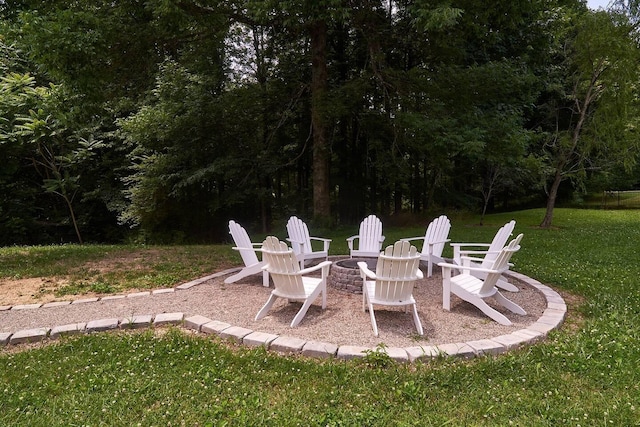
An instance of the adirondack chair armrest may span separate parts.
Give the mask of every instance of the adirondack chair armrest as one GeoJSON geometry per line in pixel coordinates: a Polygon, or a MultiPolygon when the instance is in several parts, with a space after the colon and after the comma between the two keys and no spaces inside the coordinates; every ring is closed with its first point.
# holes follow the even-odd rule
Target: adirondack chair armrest
{"type": "Polygon", "coordinates": [[[348,244],[349,249],[352,250],[353,250],[353,248],[354,240],[359,238],[358,234],[350,237],[349,236],[346,240],[348,244]]]}
{"type": "Polygon", "coordinates": [[[261,252],[261,249],[262,243],[252,243],[253,247],[237,247],[235,246],[231,248],[234,250],[239,250],[237,251],[244,250],[251,250],[257,252],[261,252]]]}
{"type": "Polygon", "coordinates": [[[316,265],[308,267],[299,271],[297,274],[303,275],[316,271],[320,269],[323,269],[323,276],[325,276],[328,272],[328,271],[325,273],[324,269],[329,267],[332,263],[332,261],[324,261],[316,265]]]}
{"type": "Polygon", "coordinates": [[[494,254],[498,254],[501,252],[499,251],[486,251],[466,250],[461,250],[460,249],[459,254],[463,256],[468,255],[481,255],[494,254]]]}
{"type": "Polygon", "coordinates": [[[375,273],[369,269],[366,262],[358,262],[357,264],[360,270],[361,274],[362,274],[368,278],[375,280],[377,277],[375,273]]]}
{"type": "Polygon", "coordinates": [[[487,243],[450,243],[450,246],[459,248],[463,246],[476,247],[490,247],[491,244],[487,243]]]}
{"type": "Polygon", "coordinates": [[[424,277],[424,276],[423,272],[419,269],[418,269],[416,274],[418,279],[423,279],[424,277]]]}
{"type": "Polygon", "coordinates": [[[428,242],[428,246],[431,248],[436,245],[439,244],[443,244],[450,241],[450,239],[445,239],[447,240],[438,241],[428,242]]]}
{"type": "Polygon", "coordinates": [[[326,242],[330,242],[333,240],[331,239],[316,237],[310,237],[311,240],[314,240],[326,242]]]}
{"type": "Polygon", "coordinates": [[[291,239],[292,238],[287,238],[286,240],[290,242],[292,244],[292,248],[296,254],[300,254],[302,253],[302,249],[304,245],[304,242],[291,239]]]}
{"type": "Polygon", "coordinates": [[[444,263],[438,263],[438,267],[439,266],[444,269],[463,269],[466,271],[472,271],[483,272],[488,274],[495,273],[499,273],[501,274],[508,270],[508,267],[505,267],[498,270],[489,269],[485,268],[470,266],[461,266],[456,264],[444,263]]]}
{"type": "Polygon", "coordinates": [[[328,251],[332,239],[323,238],[317,237],[310,237],[310,240],[318,241],[323,243],[323,251],[328,251]]]}
{"type": "Polygon", "coordinates": [[[474,262],[481,265],[484,260],[483,258],[479,258],[467,256],[462,256],[461,258],[460,256],[461,264],[461,265],[466,267],[471,266],[471,263],[474,262]]]}
{"type": "Polygon", "coordinates": [[[446,239],[444,240],[429,242],[429,244],[434,245],[434,244],[438,244],[450,242],[450,239],[446,239]]]}
{"type": "Polygon", "coordinates": [[[452,263],[441,262],[441,263],[436,264],[440,267],[444,269],[458,269],[462,266],[452,263]]]}
{"type": "Polygon", "coordinates": [[[508,270],[508,266],[506,266],[498,270],[482,268],[480,267],[468,267],[464,268],[473,271],[483,272],[489,274],[493,273],[497,273],[501,274],[508,270]]]}
{"type": "Polygon", "coordinates": [[[424,240],[424,236],[419,236],[421,237],[402,238],[399,240],[404,241],[408,241],[420,240],[424,240]]]}

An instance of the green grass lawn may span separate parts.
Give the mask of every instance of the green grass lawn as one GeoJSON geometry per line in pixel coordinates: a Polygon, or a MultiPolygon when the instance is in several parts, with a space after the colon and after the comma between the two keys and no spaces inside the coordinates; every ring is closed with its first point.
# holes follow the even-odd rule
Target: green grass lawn
{"type": "MultiPolygon", "coordinates": [[[[364,425],[565,426],[640,426],[640,350],[640,211],[614,211],[557,209],[552,230],[537,229],[544,212],[537,210],[489,216],[482,227],[476,225],[477,219],[452,219],[452,241],[490,241],[497,228],[512,218],[517,220],[515,232],[524,234],[521,251],[513,257],[514,269],[537,279],[565,294],[572,293],[584,301],[579,307],[569,306],[573,319],[577,309],[584,321],[563,327],[541,343],[500,356],[465,360],[438,359],[424,364],[399,365],[376,353],[360,361],[321,361],[274,355],[259,349],[234,348],[209,337],[192,336],[175,329],[161,336],[150,331],[139,333],[109,333],[78,337],[24,352],[3,351],[0,355],[0,426],[143,425],[297,425],[360,426],[364,425]]],[[[17,248],[0,249],[0,270],[3,276],[22,277],[52,270],[44,265],[71,262],[77,267],[89,262],[76,255],[55,256],[57,250],[85,253],[92,249],[65,246],[46,249],[53,253],[36,268],[39,249],[21,248],[21,257],[14,254],[17,248]]],[[[386,241],[423,234],[426,223],[412,228],[385,228],[386,241]]],[[[240,260],[223,246],[194,247],[211,259],[240,260]]],[[[344,238],[353,233],[342,229],[332,234],[332,253],[346,253],[344,238]]],[[[184,277],[204,273],[207,268],[188,266],[190,257],[183,257],[184,277]]],[[[203,261],[193,253],[194,263],[203,261]]],[[[109,252],[108,246],[95,251],[109,252]]],[[[93,254],[92,261],[104,255],[93,254]]]]}

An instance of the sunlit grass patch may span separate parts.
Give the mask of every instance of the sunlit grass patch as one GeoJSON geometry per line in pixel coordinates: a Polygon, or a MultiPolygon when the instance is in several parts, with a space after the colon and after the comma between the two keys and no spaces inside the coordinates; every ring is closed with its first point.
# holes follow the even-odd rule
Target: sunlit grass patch
{"type": "MultiPolygon", "coordinates": [[[[104,333],[69,339],[28,351],[0,351],[0,390],[4,390],[0,425],[286,425],[410,425],[535,426],[640,425],[640,265],[637,261],[640,236],[640,212],[557,209],[552,230],[538,229],[542,209],[489,216],[482,227],[475,218],[452,221],[451,241],[490,241],[498,227],[514,218],[517,222],[515,233],[524,233],[521,250],[514,257],[514,270],[528,275],[568,296],[570,320],[578,308],[582,315],[579,322],[564,325],[541,342],[495,357],[485,357],[467,361],[442,357],[425,363],[397,364],[375,350],[367,358],[355,361],[313,360],[294,356],[282,357],[268,351],[231,346],[212,338],[169,329],[167,334],[141,333],[104,333]]],[[[150,248],[149,270],[119,261],[109,247],[87,258],[73,254],[76,248],[60,247],[69,261],[67,271],[78,269],[77,278],[118,286],[159,286],[182,277],[194,278],[241,261],[229,246],[150,248]],[[98,268],[106,258],[112,263],[114,274],[98,268]]],[[[2,248],[0,264],[18,275],[57,270],[46,263],[65,262],[63,257],[37,248],[35,257],[18,269],[17,255],[30,257],[26,248],[2,248]]],[[[389,245],[397,238],[421,235],[426,224],[384,230],[389,245]]],[[[347,229],[328,236],[338,243],[347,229]]],[[[129,247],[132,258],[140,256],[139,248],[129,247]]]]}

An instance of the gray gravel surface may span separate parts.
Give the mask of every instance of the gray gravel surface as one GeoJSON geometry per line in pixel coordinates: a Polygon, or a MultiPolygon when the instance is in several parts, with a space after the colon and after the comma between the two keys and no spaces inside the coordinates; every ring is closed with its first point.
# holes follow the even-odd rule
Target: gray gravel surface
{"type": "Polygon", "coordinates": [[[189,289],[166,293],[37,309],[0,311],[0,332],[14,332],[25,329],[58,326],[101,319],[116,318],[124,321],[138,315],[154,315],[162,313],[182,312],[186,317],[197,315],[258,331],[337,344],[373,347],[382,342],[389,347],[404,347],[463,342],[508,334],[536,322],[546,307],[546,300],[538,290],[522,282],[510,278],[520,289],[518,293],[503,292],[505,296],[524,308],[528,315],[522,316],[501,310],[514,324],[510,326],[502,326],[487,317],[474,306],[452,295],[451,312],[442,309],[442,280],[438,270],[432,278],[422,280],[417,283],[414,293],[425,334],[418,337],[410,313],[401,308],[376,307],[375,313],[380,337],[373,336],[369,314],[362,311],[362,296],[329,287],[327,308],[322,311],[319,299],[313,304],[298,327],[290,329],[289,324],[301,305],[279,300],[264,319],[254,321],[255,315],[266,301],[272,289],[261,286],[261,276],[253,276],[240,283],[225,285],[222,277],[209,280],[189,289]]]}

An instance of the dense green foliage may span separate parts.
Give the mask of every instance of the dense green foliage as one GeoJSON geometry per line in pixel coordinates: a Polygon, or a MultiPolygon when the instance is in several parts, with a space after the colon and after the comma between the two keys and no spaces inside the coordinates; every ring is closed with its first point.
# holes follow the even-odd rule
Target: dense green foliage
{"type": "MultiPolygon", "coordinates": [[[[395,364],[377,352],[360,361],[322,361],[274,355],[261,349],[241,349],[207,338],[174,331],[160,336],[149,332],[130,334],[105,333],[69,339],[41,348],[0,355],[0,385],[3,395],[0,424],[8,426],[55,425],[288,425],[469,425],[478,426],[637,425],[640,421],[640,307],[638,249],[640,214],[636,211],[595,211],[560,209],[556,213],[556,228],[543,230],[536,227],[543,210],[522,211],[509,215],[488,215],[486,227],[477,227],[477,218],[453,218],[452,235],[453,240],[477,241],[489,239],[498,225],[512,218],[517,220],[516,231],[525,233],[521,251],[514,257],[515,269],[538,279],[564,294],[568,292],[585,300],[579,306],[569,301],[570,323],[551,335],[544,342],[497,357],[485,357],[469,361],[442,359],[410,366],[395,364]],[[583,323],[576,322],[578,311],[583,317],[583,323]]],[[[415,234],[416,228],[391,228],[389,239],[415,234]]],[[[72,250],[77,253],[83,248],[75,245],[72,250]]]]}
{"type": "Polygon", "coordinates": [[[0,244],[121,241],[128,236],[146,242],[215,242],[226,237],[226,222],[230,217],[265,231],[293,213],[324,226],[357,223],[370,212],[386,217],[407,212],[430,213],[445,207],[480,212],[550,203],[570,199],[573,191],[629,188],[636,185],[638,44],[633,7],[621,5],[609,12],[589,10],[578,0],[499,0],[490,7],[478,0],[402,0],[389,2],[210,0],[92,1],[90,5],[70,0],[7,0],[0,4],[0,155],[5,161],[0,176],[0,244]]]}

